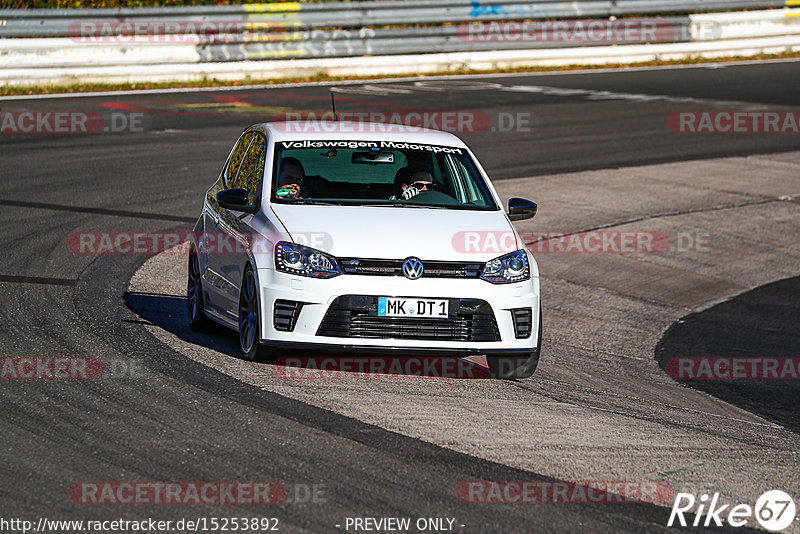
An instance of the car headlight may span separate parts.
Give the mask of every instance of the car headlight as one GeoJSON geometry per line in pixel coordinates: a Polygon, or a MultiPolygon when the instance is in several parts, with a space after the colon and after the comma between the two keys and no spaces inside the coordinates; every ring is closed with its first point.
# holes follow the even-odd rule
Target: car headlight
{"type": "Polygon", "coordinates": [[[320,278],[330,278],[342,274],[341,266],[335,257],[315,249],[287,242],[278,242],[275,248],[275,260],[276,270],[296,275],[320,278]]]}
{"type": "Polygon", "coordinates": [[[524,250],[519,250],[491,260],[486,263],[481,274],[482,279],[495,284],[519,282],[530,279],[530,270],[527,255],[524,250]]]}

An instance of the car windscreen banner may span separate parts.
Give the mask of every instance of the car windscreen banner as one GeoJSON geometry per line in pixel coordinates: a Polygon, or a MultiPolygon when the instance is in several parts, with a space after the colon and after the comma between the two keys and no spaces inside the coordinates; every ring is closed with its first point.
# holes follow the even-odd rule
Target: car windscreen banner
{"type": "Polygon", "coordinates": [[[354,149],[377,150],[424,151],[433,153],[452,154],[456,154],[461,155],[465,153],[464,149],[457,147],[416,143],[389,141],[331,140],[320,140],[316,141],[306,140],[300,140],[296,141],[282,141],[277,143],[280,148],[285,150],[296,149],[354,149]]]}

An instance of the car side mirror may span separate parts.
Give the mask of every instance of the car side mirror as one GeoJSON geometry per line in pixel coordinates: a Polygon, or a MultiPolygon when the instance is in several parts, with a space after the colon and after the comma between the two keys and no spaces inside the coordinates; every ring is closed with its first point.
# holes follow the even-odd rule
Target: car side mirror
{"type": "Polygon", "coordinates": [[[529,219],[534,217],[537,212],[537,204],[528,200],[520,198],[510,198],[508,204],[508,213],[509,219],[513,221],[529,219]]]}
{"type": "Polygon", "coordinates": [[[224,208],[252,214],[256,213],[258,207],[248,204],[248,194],[246,190],[241,188],[234,188],[218,192],[216,196],[219,205],[224,208]]]}

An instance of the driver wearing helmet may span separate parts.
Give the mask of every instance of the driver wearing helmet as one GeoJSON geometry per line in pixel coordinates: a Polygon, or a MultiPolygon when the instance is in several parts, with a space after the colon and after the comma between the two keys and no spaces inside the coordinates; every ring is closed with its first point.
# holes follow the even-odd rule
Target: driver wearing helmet
{"type": "MultiPolygon", "coordinates": [[[[433,185],[432,176],[430,172],[424,169],[412,172],[408,171],[400,184],[401,199],[405,200],[409,200],[423,191],[433,190],[433,185]]],[[[394,194],[390,200],[399,200],[394,194]]]]}

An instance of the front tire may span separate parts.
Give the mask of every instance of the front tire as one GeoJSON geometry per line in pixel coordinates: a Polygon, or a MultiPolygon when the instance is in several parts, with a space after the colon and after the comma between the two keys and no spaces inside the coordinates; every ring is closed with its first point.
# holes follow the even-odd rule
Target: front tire
{"type": "Polygon", "coordinates": [[[248,266],[245,271],[240,292],[239,315],[239,334],[240,346],[244,357],[248,360],[262,362],[272,361],[274,357],[266,347],[261,344],[260,315],[257,285],[252,267],[248,266]]]}
{"type": "Polygon", "coordinates": [[[538,366],[542,343],[542,320],[541,305],[540,305],[538,337],[538,346],[535,350],[522,354],[514,353],[506,355],[496,356],[486,356],[489,365],[490,373],[491,378],[506,379],[517,379],[528,378],[532,376],[538,366]]]}

